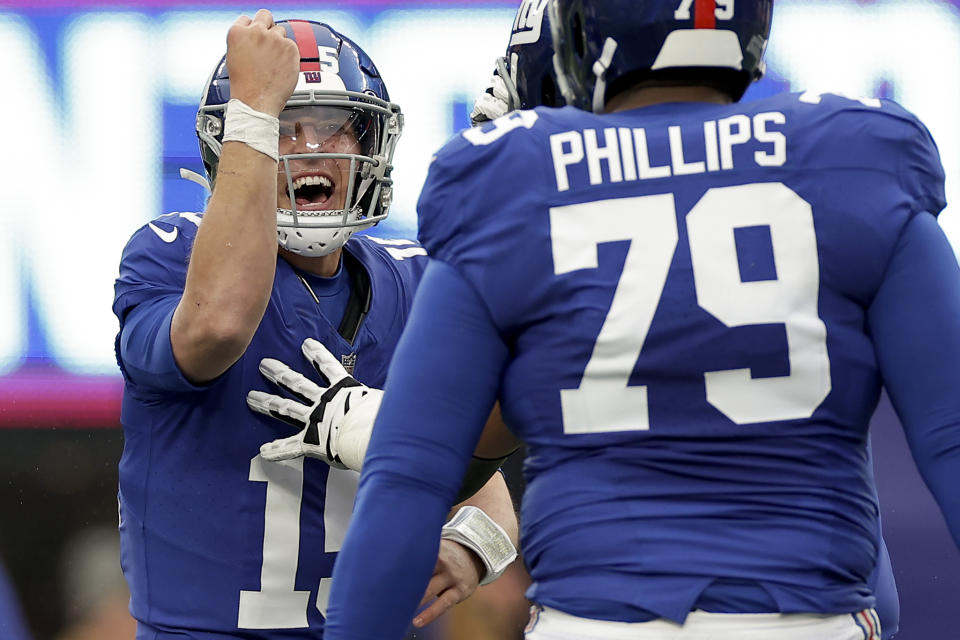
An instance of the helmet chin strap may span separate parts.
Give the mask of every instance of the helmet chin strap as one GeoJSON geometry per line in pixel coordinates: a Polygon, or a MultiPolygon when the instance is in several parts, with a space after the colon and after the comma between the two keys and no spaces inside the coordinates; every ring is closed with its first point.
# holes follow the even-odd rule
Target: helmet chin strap
{"type": "Polygon", "coordinates": [[[600,57],[593,65],[592,70],[597,79],[594,88],[592,104],[592,109],[594,113],[602,113],[605,107],[606,80],[605,77],[613,57],[619,44],[613,38],[609,37],[605,41],[600,57]]]}
{"type": "Polygon", "coordinates": [[[497,72],[496,77],[500,78],[508,95],[507,106],[507,113],[520,108],[520,99],[516,84],[516,67],[514,66],[512,70],[508,67],[506,56],[501,56],[495,63],[497,72]]]}

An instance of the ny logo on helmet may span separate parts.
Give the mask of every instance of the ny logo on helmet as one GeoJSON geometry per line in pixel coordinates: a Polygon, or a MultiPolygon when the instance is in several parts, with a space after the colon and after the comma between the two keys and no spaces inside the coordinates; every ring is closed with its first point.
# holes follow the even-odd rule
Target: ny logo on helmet
{"type": "Polygon", "coordinates": [[[543,18],[545,13],[548,0],[524,0],[519,9],[514,23],[510,46],[537,42],[541,35],[543,18]]]}

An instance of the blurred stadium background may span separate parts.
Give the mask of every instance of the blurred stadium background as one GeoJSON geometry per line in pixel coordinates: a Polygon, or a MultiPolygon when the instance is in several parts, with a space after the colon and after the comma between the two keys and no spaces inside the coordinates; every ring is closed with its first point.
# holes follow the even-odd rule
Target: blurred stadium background
{"type": "MultiPolygon", "coordinates": [[[[0,122],[5,122],[0,160],[0,463],[0,554],[35,640],[127,640],[133,637],[116,556],[116,465],[123,444],[118,422],[121,383],[112,352],[117,323],[109,309],[121,248],[134,229],[163,212],[203,210],[204,192],[177,176],[180,166],[201,172],[193,128],[196,106],[207,75],[223,52],[226,29],[239,13],[252,14],[259,6],[227,1],[0,0],[0,122]]],[[[919,115],[937,139],[947,173],[948,201],[960,198],[960,0],[777,0],[767,78],[749,91],[747,100],[783,90],[815,89],[894,98],[919,115]]],[[[396,157],[396,198],[390,219],[374,231],[381,236],[415,235],[415,203],[431,154],[450,136],[466,125],[475,93],[485,86],[495,57],[504,52],[518,0],[344,0],[340,2],[272,5],[276,16],[324,20],[359,43],[377,63],[392,95],[406,113],[406,127],[396,157]]],[[[926,640],[960,626],[960,560],[935,505],[919,479],[890,406],[885,400],[875,418],[876,466],[885,530],[900,588],[903,640],[926,640]]],[[[526,606],[516,601],[526,579],[519,567],[422,637],[465,640],[520,637],[526,606]]],[[[960,213],[948,209],[940,221],[956,247],[960,248],[960,213]]],[[[0,610],[0,640],[14,637],[12,615],[0,610]]],[[[519,467],[515,459],[507,471],[519,490],[519,467]]]]}

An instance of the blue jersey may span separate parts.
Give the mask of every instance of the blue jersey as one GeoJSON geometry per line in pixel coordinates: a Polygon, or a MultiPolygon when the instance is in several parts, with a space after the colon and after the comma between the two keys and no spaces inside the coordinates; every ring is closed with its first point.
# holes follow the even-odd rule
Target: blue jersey
{"type": "Polygon", "coordinates": [[[420,200],[420,240],[432,256],[396,354],[366,458],[352,526],[337,564],[328,620],[329,638],[398,638],[429,578],[437,534],[494,399],[499,398],[506,423],[527,445],[521,539],[534,601],[581,617],[632,622],[661,617],[682,622],[692,608],[735,613],[767,612],[854,613],[874,606],[869,577],[878,559],[880,527],[866,431],[883,383],[899,413],[915,459],[960,545],[960,397],[953,386],[960,373],[960,268],[934,217],[944,206],[943,173],[929,132],[911,115],[891,102],[806,94],[784,95],[748,104],[663,104],[600,116],[567,108],[518,112],[456,138],[437,154],[420,200]]]}
{"type": "Polygon", "coordinates": [[[504,419],[528,445],[521,545],[534,582],[529,598],[577,615],[627,621],[659,616],[681,620],[693,606],[721,612],[753,598],[761,611],[854,612],[875,604],[867,582],[878,555],[878,514],[867,448],[867,430],[882,384],[866,317],[901,235],[914,217],[942,210],[944,177],[934,143],[920,121],[894,103],[805,94],[784,95],[744,105],[666,104],[601,116],[570,109],[521,112],[454,140],[439,153],[421,200],[421,240],[432,256],[454,267],[477,292],[510,352],[500,394],[504,419]],[[480,185],[491,171],[517,177],[494,192],[485,189],[482,215],[458,205],[466,176],[480,185]]]}
{"type": "Polygon", "coordinates": [[[356,236],[346,244],[344,263],[353,274],[362,269],[369,277],[369,298],[359,299],[354,312],[365,315],[350,342],[338,333],[338,327],[326,318],[302,276],[280,258],[271,296],[260,326],[243,356],[217,380],[199,387],[185,380],[174,363],[169,335],[170,319],[183,291],[190,252],[201,217],[196,214],[173,214],[157,219],[136,232],[124,250],[113,308],[121,324],[116,350],[125,381],[122,415],[125,443],[119,470],[123,570],[132,591],[131,610],[145,631],[189,630],[194,638],[317,639],[321,635],[333,564],[352,509],[358,475],[309,458],[271,464],[258,456],[261,444],[293,433],[279,422],[248,410],[244,399],[250,388],[275,392],[257,370],[261,359],[269,355],[295,367],[304,360],[299,347],[306,337],[318,338],[361,382],[380,388],[426,261],[424,250],[411,241],[388,241],[356,236]]]}

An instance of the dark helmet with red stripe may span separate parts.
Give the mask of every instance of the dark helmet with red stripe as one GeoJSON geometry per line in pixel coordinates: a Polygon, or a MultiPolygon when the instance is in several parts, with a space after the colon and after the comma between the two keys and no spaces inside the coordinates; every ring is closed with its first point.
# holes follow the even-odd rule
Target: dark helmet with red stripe
{"type": "Polygon", "coordinates": [[[557,87],[553,61],[553,50],[547,6],[549,0],[523,0],[515,19],[506,55],[498,65],[498,73],[504,80],[509,97],[508,110],[521,109],[532,109],[539,106],[554,107],[563,106],[564,102],[557,87]]]}
{"type": "MultiPolygon", "coordinates": [[[[310,256],[326,255],[337,249],[356,231],[373,225],[386,217],[392,198],[392,157],[404,123],[399,106],[391,102],[385,85],[371,59],[356,43],[323,23],[301,20],[276,21],[299,46],[301,63],[298,84],[280,116],[282,139],[285,125],[300,126],[301,121],[314,124],[318,132],[334,133],[347,130],[356,138],[358,148],[348,153],[339,148],[335,152],[317,151],[324,145],[312,144],[313,152],[280,154],[280,168],[286,175],[291,208],[278,208],[278,239],[281,246],[295,253],[310,256]],[[326,159],[350,163],[347,191],[342,209],[298,209],[294,175],[290,162],[321,161],[326,159]]],[[[222,145],[226,106],[230,98],[230,81],[225,54],[209,78],[196,118],[196,128],[202,159],[211,185],[215,181],[222,145]]],[[[319,180],[330,189],[329,179],[319,180]]],[[[310,183],[319,190],[318,180],[310,183]]]]}
{"type": "Polygon", "coordinates": [[[554,64],[560,89],[568,104],[598,112],[603,110],[607,97],[628,87],[646,82],[662,84],[709,84],[728,92],[734,100],[739,100],[752,82],[762,76],[764,68],[762,60],[770,30],[773,0],[674,0],[549,0],[549,13],[555,53],[554,64]]]}

